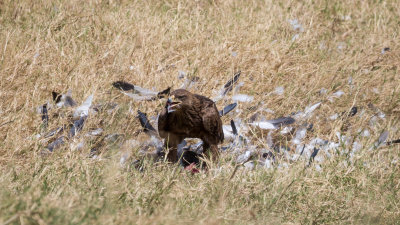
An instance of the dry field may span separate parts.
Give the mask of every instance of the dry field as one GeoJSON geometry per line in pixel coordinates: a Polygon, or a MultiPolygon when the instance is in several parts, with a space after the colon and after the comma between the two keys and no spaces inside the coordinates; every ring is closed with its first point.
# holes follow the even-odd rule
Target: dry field
{"type": "MultiPolygon", "coordinates": [[[[389,132],[388,140],[399,139],[400,91],[400,5],[397,0],[343,1],[313,0],[256,1],[178,1],[126,1],[122,0],[54,1],[2,0],[0,7],[0,224],[265,224],[376,223],[393,224],[400,223],[400,145],[382,146],[376,149],[371,148],[385,129],[389,132]],[[267,119],[290,115],[318,102],[322,103],[307,121],[314,124],[304,143],[316,137],[341,144],[330,158],[316,166],[305,167],[306,160],[286,161],[277,153],[277,162],[271,169],[259,168],[252,170],[240,167],[230,180],[235,167],[235,154],[223,153],[220,162],[213,164],[210,170],[193,175],[177,166],[145,160],[143,171],[120,165],[120,157],[127,154],[132,161],[138,157],[139,148],[128,145],[134,140],[145,143],[146,137],[136,116],[138,108],[152,118],[161,110],[166,100],[136,102],[111,86],[113,81],[122,80],[150,89],[162,90],[168,87],[179,88],[184,81],[177,77],[181,70],[189,77],[200,77],[190,91],[213,97],[238,69],[242,71],[240,93],[254,96],[253,102],[240,102],[234,112],[223,117],[224,125],[232,119],[246,121],[257,112],[267,119]],[[72,89],[72,96],[79,105],[94,92],[93,104],[116,102],[117,109],[90,114],[83,129],[78,136],[50,154],[43,154],[47,142],[37,135],[67,123],[71,108],[50,109],[48,128],[44,127],[36,108],[50,100],[52,90],[64,93],[72,89]],[[74,148],[86,132],[101,127],[105,134],[121,134],[116,141],[107,144],[97,140],[88,141],[79,151],[74,148]],[[347,145],[338,140],[338,132],[363,146],[350,157],[351,144],[347,145]],[[356,105],[359,112],[354,116],[329,119],[334,113],[348,112],[356,105]],[[91,148],[100,142],[104,144],[97,159],[88,157],[91,148]],[[329,100],[339,90],[343,95],[329,100]],[[283,86],[283,93],[274,91],[283,86]]],[[[251,126],[246,134],[256,148],[266,148],[266,132],[251,126]]],[[[216,103],[219,109],[232,102],[233,91],[216,103]]]]}

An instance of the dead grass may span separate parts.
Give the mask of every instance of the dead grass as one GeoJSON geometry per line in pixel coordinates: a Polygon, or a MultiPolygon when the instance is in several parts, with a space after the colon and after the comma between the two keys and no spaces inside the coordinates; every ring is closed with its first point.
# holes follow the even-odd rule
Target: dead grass
{"type": "MultiPolygon", "coordinates": [[[[245,83],[240,92],[255,96],[254,103],[239,104],[240,113],[234,115],[247,120],[254,112],[248,108],[259,103],[265,108],[274,109],[275,115],[265,114],[268,118],[288,115],[319,101],[323,102],[317,113],[319,121],[315,124],[313,136],[334,140],[336,131],[341,130],[344,121],[332,122],[323,118],[348,110],[354,105],[368,110],[367,104],[372,103],[386,113],[386,119],[371,129],[371,137],[363,139],[363,145],[372,144],[384,129],[390,130],[390,139],[399,138],[398,122],[400,97],[399,72],[400,65],[399,36],[400,7],[397,1],[227,1],[48,1],[6,1],[0,1],[0,170],[0,222],[7,224],[128,224],[181,224],[185,223],[208,224],[355,223],[376,223],[395,224],[400,222],[399,198],[399,146],[385,147],[374,152],[362,149],[354,164],[343,165],[347,158],[339,155],[323,164],[323,170],[319,172],[298,163],[284,169],[246,171],[242,169],[230,180],[234,166],[226,154],[217,168],[193,176],[174,166],[146,164],[144,172],[119,168],[120,153],[116,146],[110,146],[104,154],[104,160],[98,161],[87,158],[90,146],[79,152],[69,151],[69,145],[47,157],[39,156],[44,144],[33,137],[40,132],[40,116],[35,113],[36,107],[50,99],[52,89],[64,93],[69,89],[73,90],[73,96],[80,104],[90,93],[95,93],[94,102],[117,102],[120,108],[111,114],[101,113],[91,118],[85,126],[84,131],[101,126],[107,134],[116,133],[123,134],[123,140],[137,138],[140,125],[132,112],[138,109],[155,116],[164,102],[134,102],[111,87],[112,82],[121,79],[145,87],[161,90],[169,86],[179,87],[178,70],[200,77],[200,84],[191,90],[210,97],[238,70],[242,71],[241,81],[245,83]],[[332,104],[326,98],[339,89],[346,93],[332,104]],[[292,29],[288,19],[297,19],[304,29],[303,33],[292,29]],[[267,94],[282,85],[286,91],[282,96],[267,94]],[[389,52],[381,55],[381,49],[391,47],[389,52]],[[321,88],[327,89],[326,96],[318,93],[321,88]],[[291,41],[297,33],[298,39],[291,41]]],[[[355,136],[360,128],[368,127],[368,115],[350,119],[350,124],[345,134],[355,136]]],[[[51,118],[49,128],[57,127],[62,122],[51,118]]],[[[220,108],[231,102],[222,100],[216,105],[220,108]]],[[[223,118],[226,125],[233,115],[223,118]]],[[[135,153],[138,149],[124,149],[135,153]]]]}

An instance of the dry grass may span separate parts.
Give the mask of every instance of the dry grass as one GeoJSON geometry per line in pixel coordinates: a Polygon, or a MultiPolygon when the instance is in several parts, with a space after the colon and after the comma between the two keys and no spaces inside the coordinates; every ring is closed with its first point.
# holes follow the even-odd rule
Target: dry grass
{"type": "MultiPolygon", "coordinates": [[[[39,156],[44,144],[32,137],[42,130],[40,116],[35,113],[35,107],[49,100],[52,89],[63,93],[72,88],[74,98],[79,102],[94,91],[96,103],[114,101],[120,106],[113,114],[101,113],[90,118],[83,131],[102,126],[106,134],[117,133],[124,134],[123,140],[136,139],[140,126],[132,111],[139,109],[155,116],[164,102],[134,102],[111,87],[111,82],[122,79],[141,86],[160,90],[169,86],[178,87],[181,83],[177,76],[179,69],[200,78],[200,83],[192,91],[211,97],[238,69],[242,71],[241,81],[246,82],[240,92],[255,96],[254,103],[240,104],[241,113],[235,115],[245,120],[254,113],[249,106],[263,102],[263,107],[273,109],[275,114],[265,114],[269,118],[288,115],[316,102],[324,102],[318,110],[313,136],[335,140],[335,132],[341,129],[343,121],[333,122],[323,119],[334,113],[348,110],[354,105],[368,110],[367,104],[372,103],[386,113],[386,118],[371,129],[371,137],[363,139],[363,145],[371,145],[383,129],[389,129],[391,139],[399,138],[398,122],[400,95],[399,75],[400,65],[400,6],[397,1],[325,1],[321,0],[293,1],[126,1],[6,1],[0,1],[0,171],[0,223],[23,224],[115,224],[233,223],[238,224],[322,223],[400,223],[400,193],[399,146],[384,147],[376,151],[361,150],[353,164],[344,165],[347,156],[338,155],[323,164],[323,170],[304,169],[304,163],[295,163],[286,169],[246,171],[242,169],[229,181],[233,168],[229,155],[225,155],[217,168],[193,176],[174,166],[146,164],[144,171],[121,169],[119,163],[120,153],[115,145],[106,147],[103,160],[92,160],[87,157],[90,145],[80,152],[69,151],[69,145],[47,157],[39,156]],[[346,94],[331,104],[326,97],[338,90],[343,90],[346,94]],[[288,19],[297,19],[304,28],[303,32],[294,31],[288,19]],[[286,90],[282,96],[267,94],[282,85],[286,90]],[[323,96],[317,92],[324,87],[329,92],[323,96]],[[381,55],[383,47],[390,47],[391,51],[381,55]],[[299,33],[298,39],[291,41],[295,33],[299,33]],[[354,79],[350,86],[348,78],[354,79]]],[[[368,115],[352,118],[346,135],[355,136],[360,128],[368,127],[368,115]]],[[[51,118],[49,128],[58,127],[62,121],[51,118]]],[[[217,106],[221,108],[230,101],[220,101],[217,106]]],[[[233,114],[224,118],[224,124],[228,123],[233,114]]],[[[138,149],[124,149],[135,153],[138,149]]]]}

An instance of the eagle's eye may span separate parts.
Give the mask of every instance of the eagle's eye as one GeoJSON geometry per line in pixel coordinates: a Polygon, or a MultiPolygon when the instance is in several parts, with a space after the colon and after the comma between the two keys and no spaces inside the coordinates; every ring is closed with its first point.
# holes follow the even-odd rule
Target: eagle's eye
{"type": "Polygon", "coordinates": [[[181,101],[183,101],[185,98],[185,96],[176,96],[177,99],[181,101]]]}

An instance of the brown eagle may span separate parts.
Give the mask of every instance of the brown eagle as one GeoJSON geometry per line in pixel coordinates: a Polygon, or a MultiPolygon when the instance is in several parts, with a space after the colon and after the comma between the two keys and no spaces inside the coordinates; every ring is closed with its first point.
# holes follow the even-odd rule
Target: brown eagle
{"type": "Polygon", "coordinates": [[[167,157],[170,162],[177,162],[177,145],[182,142],[185,138],[200,138],[203,142],[203,153],[206,153],[209,148],[211,151],[213,161],[217,159],[219,154],[217,145],[223,141],[224,137],[220,116],[215,104],[212,100],[206,97],[192,93],[183,89],[178,89],[170,93],[170,97],[167,101],[165,107],[159,116],[158,123],[158,131],[161,138],[165,138],[165,145],[169,150],[167,157]]]}

